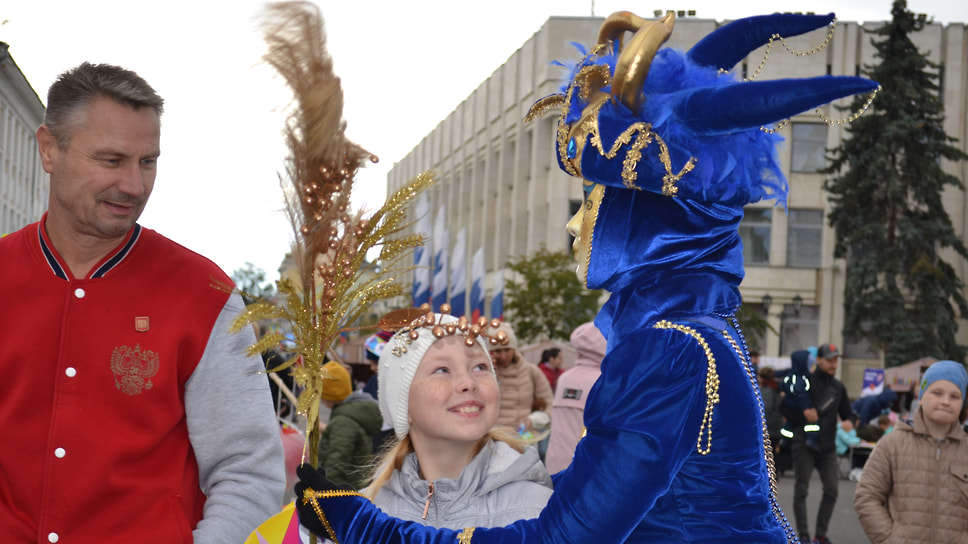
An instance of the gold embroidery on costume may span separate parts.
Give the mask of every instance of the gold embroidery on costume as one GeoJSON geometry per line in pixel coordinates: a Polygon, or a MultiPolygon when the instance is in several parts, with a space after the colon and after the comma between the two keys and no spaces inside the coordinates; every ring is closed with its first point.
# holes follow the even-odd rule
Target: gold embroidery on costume
{"type": "MultiPolygon", "coordinates": [[[[694,169],[697,158],[691,157],[678,173],[674,172],[667,144],[653,130],[650,123],[638,122],[628,127],[619,135],[606,153],[599,130],[598,119],[600,108],[610,99],[610,95],[599,90],[612,83],[612,77],[606,64],[592,64],[584,67],[577,73],[564,95],[557,94],[542,98],[531,107],[524,122],[530,122],[557,106],[561,107],[556,133],[557,150],[561,163],[569,174],[576,177],[582,177],[581,160],[586,143],[591,143],[606,160],[614,158],[622,146],[632,144],[627,151],[623,160],[622,180],[626,188],[641,190],[635,183],[637,176],[636,168],[644,149],[654,142],[659,146],[659,160],[667,173],[663,177],[662,195],[673,197],[679,192],[676,185],[683,176],[694,169]],[[579,119],[570,125],[563,123],[569,113],[573,96],[577,88],[581,100],[587,103],[579,119]]],[[[582,63],[587,64],[589,59],[602,53],[606,48],[606,44],[598,44],[586,56],[582,63]]]]}
{"type": "Polygon", "coordinates": [[[111,369],[115,377],[116,388],[128,395],[136,395],[147,389],[151,389],[153,385],[151,379],[159,371],[160,359],[157,353],[149,350],[142,350],[138,344],[133,348],[126,346],[119,346],[114,349],[111,358],[111,369]]]}
{"type": "Polygon", "coordinates": [[[695,339],[703,349],[707,358],[707,369],[705,390],[706,396],[706,404],[697,442],[697,451],[702,455],[706,455],[711,451],[712,433],[712,419],[714,406],[719,403],[719,387],[720,383],[714,356],[708,343],[698,331],[690,327],[665,320],[657,322],[653,327],[659,329],[673,329],[689,335],[695,339]],[[703,436],[705,432],[705,446],[703,446],[703,436]]]}
{"type": "Polygon", "coordinates": [[[369,498],[358,492],[354,491],[337,489],[326,491],[316,491],[311,488],[306,488],[302,498],[303,504],[311,504],[314,511],[328,533],[328,538],[335,544],[340,544],[336,537],[335,532],[321,508],[317,499],[325,498],[342,497],[362,497],[369,500],[369,498]]]}
{"type": "Polygon", "coordinates": [[[475,528],[473,527],[468,527],[463,529],[458,535],[458,544],[470,544],[475,528]]]}

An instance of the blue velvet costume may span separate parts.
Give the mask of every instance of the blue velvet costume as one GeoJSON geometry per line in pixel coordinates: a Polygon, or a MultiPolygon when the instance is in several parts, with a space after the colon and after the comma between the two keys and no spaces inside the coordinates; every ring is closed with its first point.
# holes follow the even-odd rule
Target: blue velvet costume
{"type": "Polygon", "coordinates": [[[303,524],[317,528],[325,517],[337,542],[530,543],[670,542],[775,543],[797,540],[776,501],[772,460],[755,374],[733,313],[742,304],[738,287],[744,275],[742,245],[738,230],[744,205],[766,197],[783,199],[787,188],[776,157],[777,135],[759,128],[842,96],[875,91],[877,84],[863,78],[835,77],[743,83],[719,69],[728,69],[775,34],[795,35],[829,24],[833,16],[780,15],[739,20],[721,28],[686,53],[660,48],[641,87],[645,102],[631,105],[606,97],[622,59],[613,47],[594,47],[574,69],[562,93],[535,105],[561,107],[556,147],[563,170],[605,187],[594,225],[586,279],[589,288],[603,288],[613,293],[595,320],[609,343],[599,379],[589,395],[584,415],[587,434],[579,441],[572,464],[556,476],[554,494],[538,519],[521,521],[504,528],[451,531],[432,529],[388,518],[361,498],[330,490],[316,472],[302,468],[297,504],[303,524]]]}

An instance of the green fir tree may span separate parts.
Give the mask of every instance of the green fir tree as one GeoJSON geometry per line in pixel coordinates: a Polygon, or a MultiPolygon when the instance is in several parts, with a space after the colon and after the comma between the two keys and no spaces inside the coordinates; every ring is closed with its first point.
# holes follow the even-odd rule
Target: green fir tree
{"type": "MultiPolygon", "coordinates": [[[[963,187],[959,179],[942,171],[942,160],[961,161],[968,157],[952,144],[957,141],[945,134],[943,104],[939,96],[940,67],[918,50],[909,36],[923,29],[927,21],[907,10],[906,0],[895,0],[892,9],[893,20],[874,31],[873,43],[879,64],[863,66],[866,75],[879,82],[882,87],[868,112],[847,127],[848,137],[832,152],[825,189],[829,192],[832,205],[829,221],[836,235],[835,256],[847,260],[844,335],[849,338],[864,338],[885,351],[888,368],[926,356],[964,361],[966,348],[956,342],[957,317],[968,315],[963,285],[951,264],[941,259],[940,252],[948,247],[963,258],[968,258],[968,251],[955,231],[941,200],[946,186],[963,187]]],[[[864,98],[857,98],[853,107],[862,108],[864,98]]]]}

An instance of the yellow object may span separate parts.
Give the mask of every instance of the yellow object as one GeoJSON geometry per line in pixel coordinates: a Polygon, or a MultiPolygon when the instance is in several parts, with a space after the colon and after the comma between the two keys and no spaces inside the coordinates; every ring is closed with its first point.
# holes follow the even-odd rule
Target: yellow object
{"type": "Polygon", "coordinates": [[[243,544],[301,544],[299,533],[299,525],[293,502],[284,507],[282,511],[259,525],[248,537],[243,544]]]}

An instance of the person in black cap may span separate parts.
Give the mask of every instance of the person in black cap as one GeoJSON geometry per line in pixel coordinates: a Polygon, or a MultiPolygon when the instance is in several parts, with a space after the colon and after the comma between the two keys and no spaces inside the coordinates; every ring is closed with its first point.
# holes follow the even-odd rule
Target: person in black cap
{"type": "Polygon", "coordinates": [[[836,447],[836,434],[838,415],[841,420],[849,420],[856,425],[856,416],[852,411],[846,389],[842,383],[834,377],[839,363],[840,353],[834,344],[827,343],[819,346],[816,359],[816,367],[809,377],[811,386],[809,392],[814,407],[803,412],[808,424],[819,425],[817,451],[807,447],[805,433],[795,431],[791,449],[795,476],[794,499],[794,518],[801,542],[812,542],[816,544],[828,544],[827,531],[838,494],[839,477],[836,447]],[[819,473],[822,481],[823,493],[817,514],[815,538],[811,541],[809,537],[809,521],[807,515],[806,502],[811,474],[815,467],[819,473]]]}

